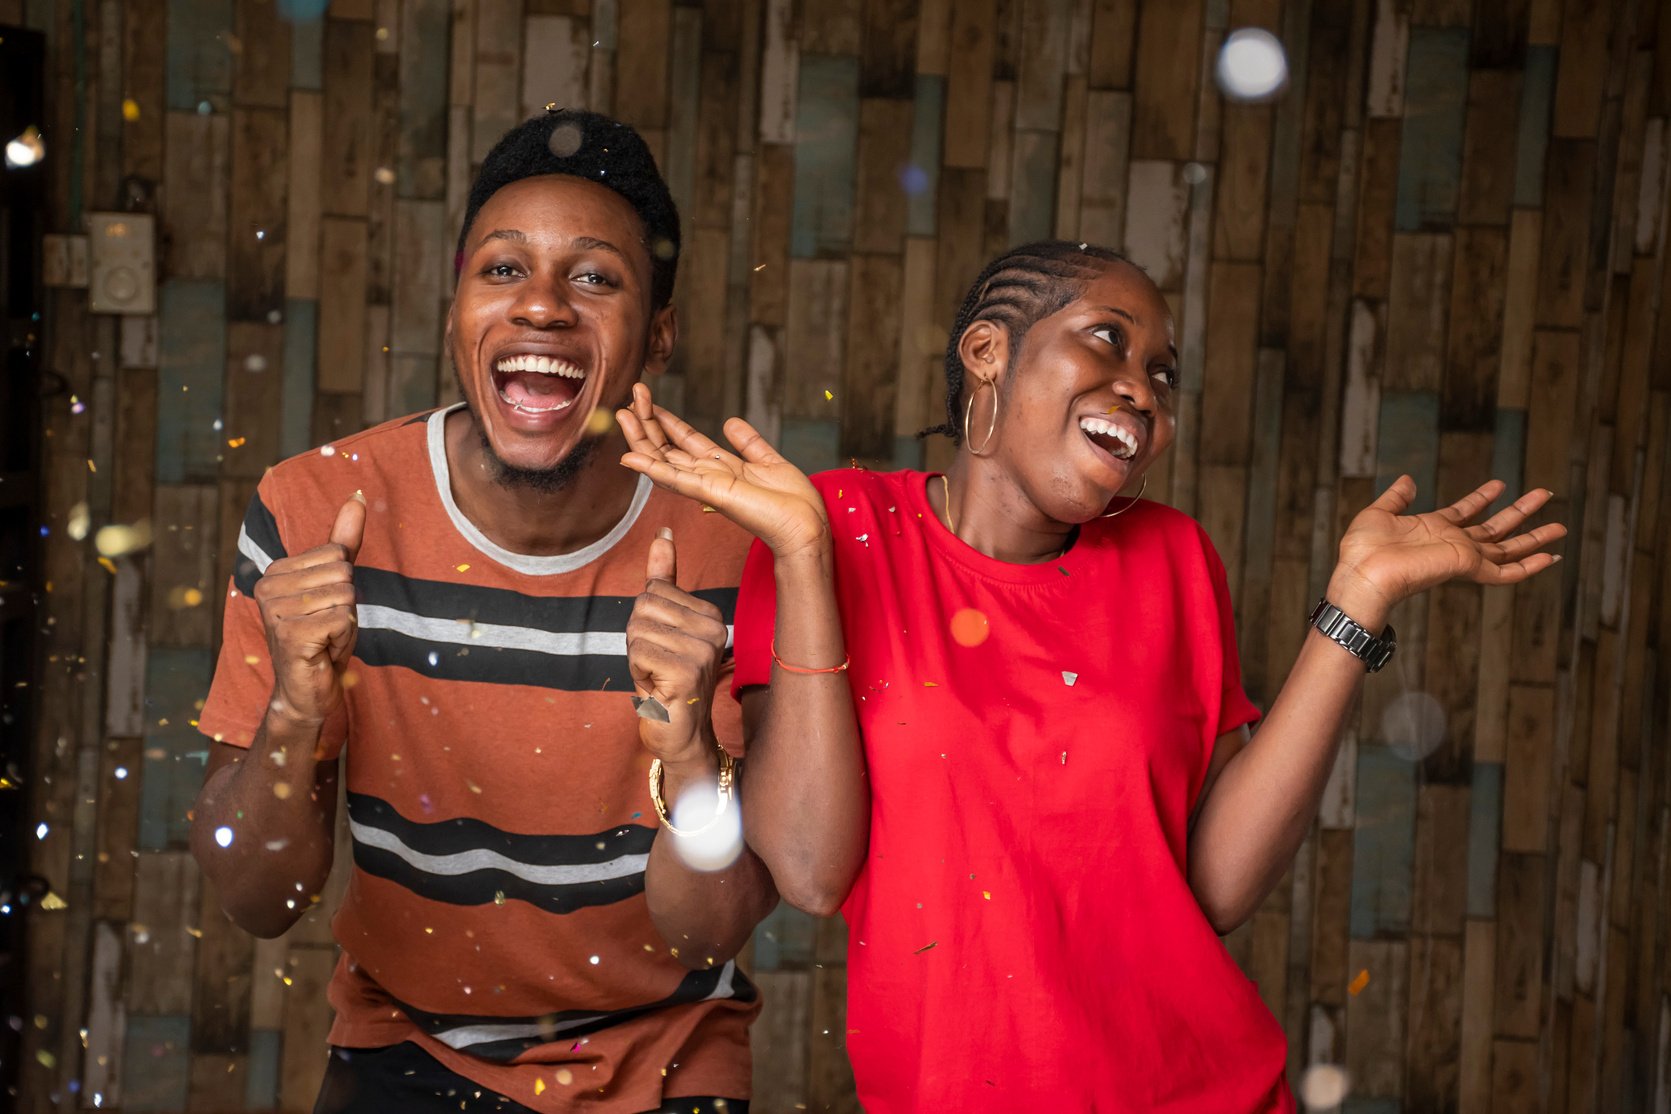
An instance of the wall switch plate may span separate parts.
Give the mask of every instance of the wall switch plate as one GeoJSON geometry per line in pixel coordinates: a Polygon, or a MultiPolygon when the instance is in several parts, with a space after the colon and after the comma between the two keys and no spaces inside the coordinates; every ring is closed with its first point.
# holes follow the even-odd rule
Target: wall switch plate
{"type": "Polygon", "coordinates": [[[128,213],[89,213],[88,217],[90,266],[89,303],[90,312],[108,314],[153,314],[156,310],[155,233],[154,219],[150,214],[128,213]]]}

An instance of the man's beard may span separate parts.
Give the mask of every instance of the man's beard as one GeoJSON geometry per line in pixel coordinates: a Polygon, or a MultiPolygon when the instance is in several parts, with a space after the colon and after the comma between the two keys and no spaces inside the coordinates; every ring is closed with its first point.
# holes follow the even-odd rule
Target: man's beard
{"type": "MultiPolygon", "coordinates": [[[[583,437],[563,459],[548,468],[523,468],[509,464],[498,457],[478,416],[475,421],[478,437],[493,481],[508,488],[524,490],[541,494],[555,494],[566,488],[584,469],[596,452],[600,438],[588,435],[583,437]]],[[[460,397],[468,399],[455,359],[453,368],[460,397]]],[[[490,381],[487,389],[493,389],[490,381]]]]}

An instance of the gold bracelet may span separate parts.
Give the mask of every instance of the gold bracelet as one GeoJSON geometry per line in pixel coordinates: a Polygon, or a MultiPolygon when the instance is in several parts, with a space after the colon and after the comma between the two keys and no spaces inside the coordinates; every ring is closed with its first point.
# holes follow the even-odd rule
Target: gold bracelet
{"type": "Polygon", "coordinates": [[[723,747],[718,747],[719,765],[717,788],[718,806],[712,818],[700,828],[682,831],[673,824],[663,794],[663,765],[660,759],[653,759],[649,771],[649,793],[660,823],[672,834],[683,837],[698,834],[708,829],[724,815],[731,801],[733,793],[735,761],[723,747]]]}

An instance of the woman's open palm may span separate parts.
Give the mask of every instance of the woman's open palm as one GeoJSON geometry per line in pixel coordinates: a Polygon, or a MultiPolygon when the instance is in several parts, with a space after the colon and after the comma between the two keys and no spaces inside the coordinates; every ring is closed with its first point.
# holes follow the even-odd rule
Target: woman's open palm
{"type": "Polygon", "coordinates": [[[1566,527],[1558,523],[1544,524],[1522,533],[1515,532],[1553,496],[1545,489],[1532,490],[1484,522],[1470,525],[1503,492],[1505,485],[1493,479],[1447,507],[1420,514],[1405,514],[1416,494],[1416,484],[1408,475],[1401,477],[1353,519],[1338,548],[1342,565],[1355,571],[1391,604],[1457,578],[1487,585],[1516,584],[1552,566],[1559,558],[1542,550],[1566,535],[1566,527]]]}
{"type": "Polygon", "coordinates": [[[728,452],[665,408],[654,404],[648,386],[639,383],[633,387],[632,407],[616,412],[630,450],[621,462],[666,489],[708,505],[763,541],[779,558],[822,543],[829,533],[824,501],[803,472],[780,454],[746,421],[733,417],[724,424],[725,435],[737,451],[728,452]]]}

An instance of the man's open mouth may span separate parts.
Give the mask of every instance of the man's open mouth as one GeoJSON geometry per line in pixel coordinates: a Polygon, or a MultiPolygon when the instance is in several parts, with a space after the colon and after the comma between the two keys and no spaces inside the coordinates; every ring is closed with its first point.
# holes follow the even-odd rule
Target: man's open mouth
{"type": "Polygon", "coordinates": [[[530,414],[553,413],[567,408],[573,404],[585,379],[585,372],[578,366],[558,357],[528,354],[503,356],[494,363],[492,380],[501,400],[519,412],[530,414]]]}

